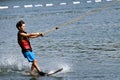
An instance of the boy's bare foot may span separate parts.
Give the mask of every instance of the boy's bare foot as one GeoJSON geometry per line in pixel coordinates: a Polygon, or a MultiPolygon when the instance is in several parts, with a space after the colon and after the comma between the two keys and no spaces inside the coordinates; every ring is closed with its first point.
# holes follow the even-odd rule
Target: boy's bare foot
{"type": "Polygon", "coordinates": [[[33,76],[34,74],[34,72],[30,72],[30,75],[33,76]]]}

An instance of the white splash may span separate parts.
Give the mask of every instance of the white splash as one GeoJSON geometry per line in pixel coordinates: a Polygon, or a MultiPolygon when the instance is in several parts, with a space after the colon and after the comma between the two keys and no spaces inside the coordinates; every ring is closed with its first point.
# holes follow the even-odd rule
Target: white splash
{"type": "Polygon", "coordinates": [[[66,64],[62,64],[58,66],[61,68],[63,68],[63,69],[62,73],[69,72],[70,71],[70,67],[66,64]]]}
{"type": "Polygon", "coordinates": [[[53,69],[52,71],[48,72],[48,74],[50,74],[54,73],[53,69]]]}

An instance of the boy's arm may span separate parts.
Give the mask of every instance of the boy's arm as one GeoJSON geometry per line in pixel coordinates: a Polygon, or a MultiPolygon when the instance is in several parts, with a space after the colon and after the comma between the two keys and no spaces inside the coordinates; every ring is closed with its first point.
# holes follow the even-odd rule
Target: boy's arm
{"type": "Polygon", "coordinates": [[[21,35],[26,37],[33,38],[40,37],[41,35],[41,37],[45,34],[41,33],[21,33],[21,35]]]}
{"type": "Polygon", "coordinates": [[[44,36],[44,33],[29,33],[31,34],[30,38],[42,37],[44,36]]]}

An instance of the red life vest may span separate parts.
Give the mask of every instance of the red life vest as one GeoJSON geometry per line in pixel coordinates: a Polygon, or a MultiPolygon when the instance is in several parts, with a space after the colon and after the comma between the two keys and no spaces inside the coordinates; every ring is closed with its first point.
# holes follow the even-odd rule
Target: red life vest
{"type": "Polygon", "coordinates": [[[24,36],[21,36],[20,33],[27,33],[25,32],[18,32],[18,42],[20,46],[22,49],[22,51],[23,53],[27,51],[28,50],[32,51],[32,49],[30,43],[29,38],[24,36]]]}
{"type": "Polygon", "coordinates": [[[23,49],[30,49],[31,48],[30,44],[28,40],[21,40],[20,43],[21,41],[21,45],[23,49]]]}

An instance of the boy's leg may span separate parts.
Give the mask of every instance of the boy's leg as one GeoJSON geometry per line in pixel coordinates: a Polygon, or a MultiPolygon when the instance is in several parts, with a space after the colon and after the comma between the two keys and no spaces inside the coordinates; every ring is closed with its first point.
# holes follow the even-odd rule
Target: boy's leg
{"type": "Polygon", "coordinates": [[[25,52],[24,54],[30,63],[31,61],[32,63],[31,70],[31,74],[34,74],[34,68],[35,70],[35,67],[38,72],[39,73],[40,73],[40,69],[37,63],[37,60],[35,60],[35,56],[33,52],[29,51],[25,52]]]}
{"type": "Polygon", "coordinates": [[[34,75],[34,70],[35,68],[32,62],[31,71],[31,75],[34,75]]]}
{"type": "Polygon", "coordinates": [[[31,69],[31,73],[35,73],[34,72],[35,67],[36,69],[39,74],[41,70],[40,69],[37,63],[37,60],[34,60],[32,63],[31,69]]]}
{"type": "Polygon", "coordinates": [[[33,69],[36,68],[37,72],[38,70],[39,75],[44,76],[48,74],[43,72],[42,72],[39,67],[37,63],[37,60],[34,60],[32,66],[31,72],[35,70],[33,69]]]}
{"type": "Polygon", "coordinates": [[[35,57],[33,52],[29,51],[28,50],[25,54],[27,59],[28,59],[29,62],[32,62],[31,70],[31,74],[34,74],[34,70],[36,67],[37,72],[42,76],[43,76],[47,73],[42,72],[39,67],[37,61],[36,59],[35,61],[35,57]]]}

